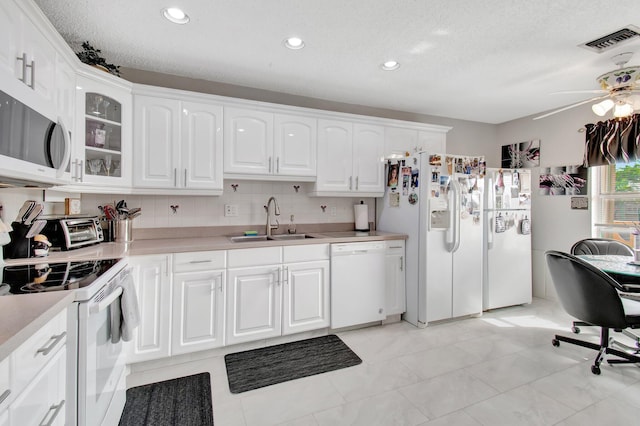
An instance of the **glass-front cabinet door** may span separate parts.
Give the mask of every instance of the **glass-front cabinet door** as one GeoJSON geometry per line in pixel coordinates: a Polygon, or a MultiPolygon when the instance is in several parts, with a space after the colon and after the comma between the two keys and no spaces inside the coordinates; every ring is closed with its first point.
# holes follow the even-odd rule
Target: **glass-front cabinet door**
{"type": "Polygon", "coordinates": [[[115,86],[85,78],[79,78],[77,103],[83,116],[78,118],[79,126],[77,132],[75,156],[71,164],[71,172],[73,183],[82,183],[115,186],[130,186],[131,182],[131,122],[132,106],[131,93],[125,88],[115,86]]]}

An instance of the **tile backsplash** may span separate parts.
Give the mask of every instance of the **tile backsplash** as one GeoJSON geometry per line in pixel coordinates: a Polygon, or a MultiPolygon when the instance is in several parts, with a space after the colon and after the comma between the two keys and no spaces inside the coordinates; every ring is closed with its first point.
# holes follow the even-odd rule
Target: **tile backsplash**
{"type": "Polygon", "coordinates": [[[295,224],[354,222],[354,211],[353,206],[362,200],[369,205],[369,221],[373,223],[375,216],[375,198],[329,197],[311,197],[307,195],[311,190],[313,183],[240,181],[224,181],[224,192],[222,196],[141,195],[82,194],[82,211],[87,214],[100,215],[97,206],[125,199],[129,208],[142,207],[142,215],[134,219],[134,228],[196,227],[205,226],[265,225],[266,221],[266,213],[264,208],[270,196],[275,196],[280,208],[279,223],[286,228],[293,214],[295,224]],[[225,217],[225,205],[237,206],[237,217],[225,217]]]}

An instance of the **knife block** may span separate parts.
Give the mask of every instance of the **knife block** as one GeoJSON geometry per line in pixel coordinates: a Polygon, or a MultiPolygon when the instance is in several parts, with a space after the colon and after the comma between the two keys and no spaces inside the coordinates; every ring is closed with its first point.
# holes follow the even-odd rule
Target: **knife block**
{"type": "Polygon", "coordinates": [[[29,232],[30,226],[24,225],[23,223],[13,222],[11,226],[13,230],[9,232],[11,240],[3,249],[4,258],[14,259],[15,258],[26,258],[31,257],[31,249],[33,242],[33,238],[26,238],[27,233],[29,232]]]}

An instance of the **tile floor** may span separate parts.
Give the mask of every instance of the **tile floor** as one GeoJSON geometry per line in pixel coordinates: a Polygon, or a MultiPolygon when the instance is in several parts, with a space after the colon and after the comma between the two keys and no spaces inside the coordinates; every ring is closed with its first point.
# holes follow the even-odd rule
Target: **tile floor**
{"type": "MultiPolygon", "coordinates": [[[[554,302],[537,299],[530,305],[495,310],[480,317],[442,323],[419,329],[403,322],[337,333],[364,361],[361,365],[235,395],[229,394],[223,357],[224,352],[219,351],[198,359],[185,358],[182,362],[168,366],[159,361],[136,367],[128,378],[128,387],[206,371],[211,373],[215,426],[287,425],[292,426],[332,425],[493,425],[559,425],[640,424],[640,367],[632,365],[603,366],[601,376],[592,375],[590,368],[595,351],[563,343],[557,349],[550,344],[552,337],[558,331],[569,334],[570,317],[554,302]]],[[[581,338],[598,339],[594,329],[582,328],[581,338]]]]}

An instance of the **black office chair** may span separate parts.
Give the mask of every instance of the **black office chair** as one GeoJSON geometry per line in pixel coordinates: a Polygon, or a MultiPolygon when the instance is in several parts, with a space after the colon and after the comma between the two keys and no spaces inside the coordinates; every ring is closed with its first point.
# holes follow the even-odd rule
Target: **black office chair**
{"type": "MultiPolygon", "coordinates": [[[[571,254],[576,255],[615,255],[634,256],[634,252],[630,247],[623,243],[614,239],[598,238],[588,238],[576,242],[571,248],[571,254]]],[[[640,293],[640,280],[632,277],[615,274],[610,274],[622,287],[624,292],[631,293],[640,293]]],[[[636,351],[640,350],[640,336],[623,329],[622,333],[635,342],[636,347],[636,351]]],[[[580,333],[580,326],[591,326],[587,323],[582,321],[574,321],[571,329],[576,335],[580,333]]],[[[615,343],[627,349],[634,349],[620,342],[615,343]]]]}
{"type": "Polygon", "coordinates": [[[597,350],[598,354],[591,369],[594,374],[601,374],[600,365],[604,358],[605,354],[612,354],[620,359],[606,359],[610,364],[619,363],[640,363],[640,356],[615,349],[610,346],[609,329],[620,330],[640,327],[640,302],[621,297],[619,293],[623,288],[611,277],[599,269],[572,255],[557,251],[547,251],[545,255],[549,271],[561,304],[567,313],[590,325],[601,327],[600,344],[593,343],[558,335],[552,340],[553,346],[559,346],[561,341],[597,350]]]}

